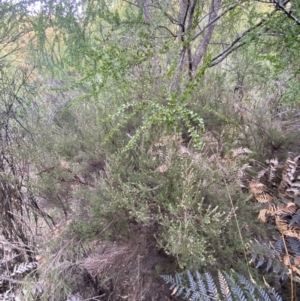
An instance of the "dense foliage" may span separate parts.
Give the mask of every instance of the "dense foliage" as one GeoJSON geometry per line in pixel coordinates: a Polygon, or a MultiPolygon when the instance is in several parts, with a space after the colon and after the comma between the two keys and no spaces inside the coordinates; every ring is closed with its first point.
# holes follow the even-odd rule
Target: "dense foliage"
{"type": "Polygon", "coordinates": [[[3,262],[0,267],[1,293],[19,300],[66,300],[78,292],[85,299],[105,300],[152,300],[163,300],[158,274],[176,274],[186,269],[205,273],[212,279],[219,269],[228,273],[232,269],[263,284],[261,272],[267,272],[264,278],[282,294],[284,300],[294,300],[295,290],[293,283],[299,280],[297,222],[299,213],[297,196],[293,196],[293,213],[269,199],[265,189],[276,191],[275,186],[284,178],[286,186],[276,197],[276,201],[290,204],[290,192],[298,194],[298,157],[289,155],[291,166],[275,180],[270,178],[275,165],[264,168],[264,161],[278,158],[276,169],[280,169],[289,152],[299,152],[299,73],[300,5],[297,1],[211,0],[83,0],[11,1],[0,2],[0,195],[2,256],[3,262]],[[282,252],[288,262],[275,255],[280,271],[273,273],[265,254],[276,254],[268,247],[278,233],[282,252]],[[257,218],[258,210],[249,193],[258,198],[252,183],[268,202],[265,209],[272,218],[261,223],[257,218]],[[293,267],[285,238],[292,233],[293,267]],[[279,218],[286,220],[284,226],[278,226],[279,218]],[[269,183],[261,187],[264,178],[269,183]]]}

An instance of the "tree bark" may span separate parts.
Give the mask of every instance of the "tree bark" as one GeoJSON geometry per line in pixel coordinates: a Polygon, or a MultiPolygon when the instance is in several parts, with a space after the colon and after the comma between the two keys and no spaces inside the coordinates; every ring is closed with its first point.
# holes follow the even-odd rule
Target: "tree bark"
{"type": "Polygon", "coordinates": [[[198,68],[199,64],[201,61],[207,50],[209,44],[211,40],[212,36],[216,23],[217,22],[213,22],[218,16],[218,12],[220,8],[221,4],[221,0],[212,0],[211,8],[209,16],[208,24],[210,24],[207,29],[207,31],[204,36],[203,40],[201,44],[196,51],[194,55],[193,62],[193,71],[194,71],[198,68]]]}

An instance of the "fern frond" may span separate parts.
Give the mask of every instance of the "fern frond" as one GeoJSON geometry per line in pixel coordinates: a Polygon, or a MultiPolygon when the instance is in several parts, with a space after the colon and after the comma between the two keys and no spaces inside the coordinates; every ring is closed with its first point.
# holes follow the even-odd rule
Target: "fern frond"
{"type": "Polygon", "coordinates": [[[251,154],[253,152],[250,149],[241,147],[240,148],[232,150],[233,156],[234,158],[243,155],[251,154]]]}
{"type": "Polygon", "coordinates": [[[299,156],[293,159],[292,159],[290,155],[289,157],[286,161],[282,174],[282,180],[279,186],[278,191],[282,193],[283,194],[285,193],[297,195],[299,194],[299,181],[297,175],[297,173],[299,169],[299,161],[298,163],[299,156]]]}
{"type": "Polygon", "coordinates": [[[266,168],[267,169],[262,169],[257,175],[257,179],[260,180],[268,173],[268,169],[266,168]]]}
{"type": "Polygon", "coordinates": [[[285,252],[285,246],[281,236],[279,236],[274,245],[274,246],[256,241],[255,243],[250,244],[249,249],[251,253],[251,261],[260,271],[265,272],[273,272],[277,275],[281,276],[286,273],[286,269],[284,265],[280,260],[280,255],[285,252]]]}
{"type": "Polygon", "coordinates": [[[218,294],[217,292],[217,288],[212,277],[209,273],[205,273],[206,281],[208,285],[208,294],[210,297],[217,298],[218,294]]]}
{"type": "MultiPolygon", "coordinates": [[[[187,289],[184,298],[186,299],[190,297],[191,300],[197,300],[200,298],[200,294],[204,295],[206,295],[206,287],[199,286],[199,289],[200,293],[197,290],[198,278],[196,283],[193,276],[190,271],[187,271],[187,275],[190,286],[190,289],[187,289]]],[[[201,275],[198,275],[200,278],[201,280],[201,275]]]]}
{"type": "Polygon", "coordinates": [[[268,191],[267,187],[263,184],[257,181],[254,181],[254,180],[249,183],[249,188],[251,192],[254,196],[258,202],[262,203],[266,203],[270,202],[274,199],[273,197],[268,191]]]}
{"type": "MultiPolygon", "coordinates": [[[[254,254],[257,256],[258,255],[259,260],[257,262],[255,268],[257,268],[257,269],[263,266],[265,263],[266,262],[264,257],[259,254],[254,254]]],[[[258,257],[254,258],[256,259],[258,257]]]]}
{"type": "Polygon", "coordinates": [[[240,184],[240,186],[242,189],[248,187],[249,183],[249,176],[247,174],[247,170],[251,169],[253,167],[247,163],[248,164],[244,164],[238,171],[238,176],[240,184]]]}
{"type": "Polygon", "coordinates": [[[171,284],[170,289],[172,290],[176,288],[177,289],[176,294],[177,297],[181,295],[186,288],[183,286],[182,281],[181,274],[180,276],[177,272],[174,277],[171,275],[161,275],[160,277],[164,280],[166,284],[171,284]]]}
{"type": "Polygon", "coordinates": [[[269,179],[268,177],[268,179],[270,183],[273,183],[275,178],[276,178],[276,166],[275,168],[272,164],[270,167],[269,179]]]}
{"type": "Polygon", "coordinates": [[[173,276],[171,275],[160,275],[160,277],[164,280],[166,284],[172,283],[173,281],[173,276]]]}
{"type": "Polygon", "coordinates": [[[265,290],[264,290],[261,288],[259,288],[258,291],[263,298],[264,301],[271,301],[270,297],[268,295],[265,290]]]}
{"type": "Polygon", "coordinates": [[[280,254],[284,253],[285,251],[284,240],[283,242],[282,236],[279,236],[275,243],[274,242],[274,247],[276,251],[280,254]]]}
{"type": "Polygon", "coordinates": [[[242,275],[239,274],[237,275],[240,282],[240,283],[244,284],[245,287],[248,292],[248,295],[252,296],[253,299],[255,294],[255,289],[253,285],[252,285],[250,281],[249,281],[242,275]]]}
{"type": "Polygon", "coordinates": [[[213,301],[217,300],[222,301],[252,301],[269,300],[282,301],[279,295],[272,289],[267,292],[253,283],[252,283],[243,276],[233,272],[234,277],[225,272],[223,273],[218,270],[218,282],[216,282],[210,273],[206,273],[202,276],[197,270],[194,277],[190,271],[186,271],[187,279],[186,284],[178,284],[184,282],[181,274],[176,274],[177,276],[162,275],[161,277],[166,283],[171,284],[172,289],[176,288],[176,296],[193,301],[213,301]],[[257,296],[263,296],[264,299],[255,297],[257,296]]]}
{"type": "Polygon", "coordinates": [[[255,242],[250,244],[249,249],[251,253],[251,262],[256,265],[254,266],[257,268],[261,268],[262,266],[267,264],[270,259],[274,259],[278,255],[270,246],[265,243],[261,243],[257,241],[255,242]]]}
{"type": "Polygon", "coordinates": [[[206,286],[203,280],[202,281],[202,277],[201,275],[197,270],[196,272],[196,276],[198,288],[200,293],[205,301],[208,300],[208,301],[210,300],[207,295],[207,291],[206,286]]]}
{"type": "Polygon", "coordinates": [[[296,205],[300,206],[300,197],[296,196],[293,196],[293,200],[296,205]]]}
{"type": "Polygon", "coordinates": [[[228,284],[223,274],[219,271],[218,270],[218,275],[220,286],[221,292],[223,297],[225,301],[231,301],[233,300],[232,297],[228,284]]]}
{"type": "MultiPolygon", "coordinates": [[[[193,276],[189,270],[187,271],[187,275],[190,287],[193,291],[196,291],[197,287],[197,285],[195,281],[194,280],[193,276]]],[[[205,290],[204,288],[205,292],[203,293],[206,293],[206,289],[204,285],[205,290]]]]}
{"type": "Polygon", "coordinates": [[[19,265],[15,265],[14,268],[13,273],[11,273],[11,277],[16,275],[17,274],[23,274],[23,273],[31,271],[37,268],[38,264],[37,262],[24,262],[19,265]]]}
{"type": "Polygon", "coordinates": [[[300,256],[300,242],[297,238],[291,237],[287,237],[286,239],[292,251],[294,256],[300,256]]]}
{"type": "Polygon", "coordinates": [[[270,294],[273,298],[272,299],[272,300],[277,301],[283,301],[283,300],[279,294],[272,288],[271,287],[270,294]]]}
{"type": "Polygon", "coordinates": [[[265,269],[266,272],[269,272],[273,270],[273,262],[274,262],[273,258],[268,258],[267,263],[267,265],[265,269]]]}
{"type": "Polygon", "coordinates": [[[235,300],[246,301],[247,301],[243,293],[243,290],[241,288],[230,275],[225,272],[225,276],[228,282],[232,292],[235,297],[235,300]]]}
{"type": "Polygon", "coordinates": [[[289,224],[292,226],[295,225],[295,224],[300,226],[300,209],[299,209],[293,214],[292,219],[291,219],[289,224]]]}

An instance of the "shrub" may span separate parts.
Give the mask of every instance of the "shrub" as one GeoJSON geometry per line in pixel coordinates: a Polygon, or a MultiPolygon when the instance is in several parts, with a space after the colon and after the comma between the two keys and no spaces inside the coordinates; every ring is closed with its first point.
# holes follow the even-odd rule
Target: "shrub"
{"type": "Polygon", "coordinates": [[[238,260],[243,256],[244,245],[238,234],[236,222],[232,217],[237,214],[246,241],[253,233],[263,235],[255,218],[244,203],[236,184],[236,174],[235,163],[227,159],[222,159],[217,156],[209,159],[184,146],[180,139],[173,136],[166,136],[156,142],[145,137],[141,144],[125,153],[120,151],[113,154],[107,154],[106,163],[106,179],[98,180],[95,190],[85,190],[80,193],[82,197],[91,201],[90,209],[87,213],[88,223],[84,221],[78,221],[72,226],[82,237],[90,237],[100,234],[106,238],[115,239],[127,236],[134,237],[136,229],[143,229],[157,240],[157,245],[169,255],[175,257],[180,268],[193,268],[201,266],[215,264],[217,257],[220,265],[236,265],[238,260]],[[228,196],[227,189],[234,201],[232,205],[228,196]]]}

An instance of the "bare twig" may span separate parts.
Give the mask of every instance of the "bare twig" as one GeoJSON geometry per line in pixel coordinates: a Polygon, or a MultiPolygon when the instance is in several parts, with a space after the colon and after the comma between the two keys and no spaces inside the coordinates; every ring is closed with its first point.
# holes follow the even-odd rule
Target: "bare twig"
{"type": "MultiPolygon", "coordinates": [[[[223,12],[215,18],[209,22],[208,23],[208,24],[204,26],[205,27],[201,29],[201,31],[195,34],[192,40],[194,40],[198,38],[201,34],[203,34],[204,31],[221,18],[230,11],[240,4],[240,2],[237,2],[233,4],[228,7],[228,9],[223,12]]],[[[211,13],[212,12],[208,13],[211,14],[211,13]]]]}
{"type": "MultiPolygon", "coordinates": [[[[264,18],[259,22],[250,28],[246,30],[242,33],[238,35],[232,43],[220,53],[213,58],[209,66],[211,67],[217,65],[231,53],[245,44],[247,42],[242,42],[238,44],[243,38],[256,29],[260,27],[268,21],[276,12],[274,9],[266,18],[264,18]]],[[[268,29],[264,32],[262,32],[265,33],[268,29]]],[[[259,34],[260,36],[262,33],[259,34]]]]}
{"type": "Polygon", "coordinates": [[[288,11],[285,6],[291,1],[287,1],[283,2],[283,3],[277,0],[273,0],[273,1],[277,8],[278,8],[283,12],[290,18],[298,25],[300,25],[300,21],[292,12],[292,10],[288,11]]]}

